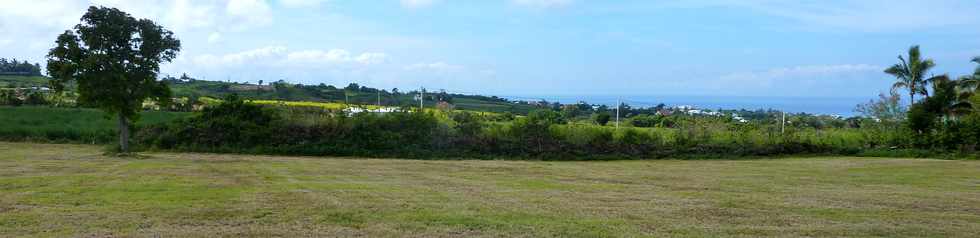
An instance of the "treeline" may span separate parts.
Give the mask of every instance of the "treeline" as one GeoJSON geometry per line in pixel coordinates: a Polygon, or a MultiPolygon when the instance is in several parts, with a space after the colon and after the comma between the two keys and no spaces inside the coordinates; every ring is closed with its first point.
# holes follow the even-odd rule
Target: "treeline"
{"type": "MultiPolygon", "coordinates": [[[[861,108],[865,111],[871,112],[871,116],[890,124],[900,123],[900,126],[893,126],[893,130],[903,131],[910,141],[907,146],[923,149],[962,151],[971,153],[975,152],[980,141],[980,94],[975,93],[980,85],[980,66],[978,65],[972,74],[953,78],[946,74],[925,77],[936,64],[933,60],[922,56],[918,46],[914,46],[910,48],[907,56],[899,56],[899,62],[884,71],[896,78],[891,97],[882,96],[881,102],[873,103],[861,108]],[[898,96],[896,91],[907,90],[911,104],[907,109],[897,106],[898,96]],[[915,96],[920,96],[918,101],[915,96]]],[[[980,65],[980,58],[976,57],[971,61],[980,65]]]]}
{"type": "Polygon", "coordinates": [[[19,61],[15,59],[8,60],[4,58],[0,58],[0,75],[12,75],[35,76],[41,76],[42,74],[41,66],[37,63],[32,64],[26,61],[19,61]]]}
{"type": "Polygon", "coordinates": [[[689,118],[678,124],[676,129],[620,128],[570,123],[558,112],[551,110],[537,110],[527,116],[509,119],[459,111],[420,113],[416,112],[362,113],[350,117],[314,110],[253,105],[231,96],[218,106],[206,108],[196,116],[164,124],[148,126],[139,130],[134,143],[149,149],[191,151],[326,156],[408,157],[413,158],[519,158],[573,160],[608,159],[644,159],[674,157],[711,157],[762,156],[786,154],[858,154],[897,136],[877,138],[863,136],[854,129],[824,130],[792,127],[784,130],[772,125],[730,123],[712,118],[689,118]]]}

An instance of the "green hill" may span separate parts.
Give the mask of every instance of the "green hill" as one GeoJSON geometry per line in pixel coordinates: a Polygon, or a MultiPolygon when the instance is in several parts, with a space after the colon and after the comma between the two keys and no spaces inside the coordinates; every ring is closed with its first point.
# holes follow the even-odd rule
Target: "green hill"
{"type": "MultiPolygon", "coordinates": [[[[323,84],[317,85],[289,84],[281,81],[262,85],[212,81],[192,80],[176,80],[172,77],[169,81],[175,97],[221,97],[234,93],[246,99],[296,101],[329,102],[369,105],[380,104],[390,106],[418,106],[417,91],[404,92],[392,90],[379,89],[353,84],[343,88],[323,84]]],[[[447,102],[457,109],[492,112],[509,112],[517,114],[524,114],[539,107],[527,103],[513,102],[503,98],[490,96],[455,94],[442,92],[425,92],[425,107],[435,107],[440,102],[447,102]]]]}
{"type": "MultiPolygon", "coordinates": [[[[373,105],[379,103],[388,106],[418,106],[417,91],[410,91],[404,92],[392,90],[379,89],[352,84],[342,88],[324,84],[314,85],[292,84],[280,81],[261,85],[230,82],[195,80],[188,77],[176,78],[168,77],[163,80],[169,83],[175,97],[207,97],[220,98],[233,93],[237,94],[245,99],[322,102],[333,102],[365,105],[373,105]]],[[[440,92],[425,92],[425,107],[436,107],[439,102],[447,102],[457,109],[491,112],[510,112],[516,114],[525,114],[534,109],[542,107],[519,102],[513,102],[506,99],[493,96],[469,95],[440,92]]],[[[0,75],[0,88],[47,87],[50,79],[42,76],[7,76],[0,75]]]]}
{"type": "Polygon", "coordinates": [[[39,76],[27,76],[5,75],[0,75],[0,88],[11,88],[34,87],[47,87],[49,79],[47,77],[39,76]]]}

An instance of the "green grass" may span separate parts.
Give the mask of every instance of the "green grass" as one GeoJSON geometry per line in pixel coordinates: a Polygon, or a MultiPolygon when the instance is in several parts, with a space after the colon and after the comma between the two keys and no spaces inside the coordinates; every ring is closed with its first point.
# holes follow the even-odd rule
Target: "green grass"
{"type": "Polygon", "coordinates": [[[971,237],[980,232],[980,162],[915,159],[811,158],[766,160],[562,162],[495,161],[436,161],[353,159],[162,153],[149,153],[137,158],[107,158],[98,146],[0,143],[0,236],[64,237],[69,236],[203,236],[448,237],[643,237],[792,236],[971,237]]]}
{"type": "MultiPolygon", "coordinates": [[[[114,141],[116,137],[116,121],[106,117],[102,111],[94,109],[87,109],[40,107],[25,106],[21,107],[0,106],[0,139],[4,140],[51,141],[88,143],[102,143],[114,141]]],[[[190,113],[148,111],[142,113],[137,125],[142,125],[166,122],[191,115],[190,113]]]]}
{"type": "Polygon", "coordinates": [[[0,75],[0,88],[8,88],[14,86],[23,87],[40,86],[47,87],[49,79],[45,77],[35,76],[22,76],[4,75],[0,75]]]}

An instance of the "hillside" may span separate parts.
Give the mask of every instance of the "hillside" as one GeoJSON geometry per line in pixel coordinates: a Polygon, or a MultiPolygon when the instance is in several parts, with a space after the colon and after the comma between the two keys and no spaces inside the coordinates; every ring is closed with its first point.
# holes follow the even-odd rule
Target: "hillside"
{"type": "Polygon", "coordinates": [[[45,77],[41,76],[27,76],[5,75],[0,75],[0,88],[10,88],[33,87],[44,87],[48,85],[49,79],[45,77]]]}
{"type": "MultiPolygon", "coordinates": [[[[196,80],[188,77],[176,78],[168,77],[163,80],[169,82],[174,97],[206,97],[219,98],[234,93],[246,99],[261,100],[303,101],[318,102],[332,102],[365,105],[374,105],[380,103],[387,106],[418,106],[417,91],[411,91],[403,92],[392,90],[379,89],[353,84],[343,88],[323,84],[313,85],[292,84],[280,81],[261,85],[230,82],[196,80]]],[[[454,94],[442,92],[425,92],[425,107],[436,107],[439,101],[449,102],[456,109],[491,112],[509,112],[517,114],[525,114],[538,107],[527,103],[515,102],[493,96],[489,96],[454,94]]],[[[47,87],[49,78],[37,76],[6,76],[0,75],[0,88],[29,87],[47,87]]]]}
{"type": "MultiPolygon", "coordinates": [[[[314,85],[291,84],[283,82],[261,85],[211,81],[193,80],[195,81],[172,81],[171,88],[175,97],[199,97],[203,96],[218,97],[235,93],[247,99],[296,101],[333,102],[366,105],[373,105],[378,104],[390,106],[418,106],[417,91],[400,92],[396,89],[388,90],[374,88],[352,84],[342,88],[326,84],[314,85]]],[[[492,112],[509,112],[517,114],[525,114],[537,107],[525,103],[513,102],[499,97],[474,95],[453,94],[442,92],[425,92],[425,107],[435,107],[441,100],[450,103],[457,109],[492,112]]]]}

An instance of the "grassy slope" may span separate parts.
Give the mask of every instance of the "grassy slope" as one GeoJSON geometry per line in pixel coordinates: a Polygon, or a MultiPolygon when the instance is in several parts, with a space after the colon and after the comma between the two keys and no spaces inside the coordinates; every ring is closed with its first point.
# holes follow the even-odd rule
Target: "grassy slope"
{"type": "MultiPolygon", "coordinates": [[[[319,102],[344,102],[343,91],[339,91],[317,95],[309,91],[291,87],[282,92],[270,91],[233,91],[226,89],[237,84],[215,81],[199,81],[171,85],[171,90],[176,97],[199,96],[206,96],[216,98],[221,98],[230,93],[236,93],[245,98],[253,99],[319,102]]],[[[536,108],[534,106],[487,100],[479,97],[464,95],[456,95],[454,100],[457,107],[468,110],[490,112],[510,112],[518,114],[524,114],[536,108]]],[[[48,77],[4,76],[0,75],[0,88],[16,85],[23,87],[28,86],[48,86],[48,77]]],[[[385,105],[416,106],[418,101],[413,100],[414,94],[403,94],[396,97],[386,95],[383,99],[385,105]]],[[[377,94],[371,93],[352,92],[347,99],[353,104],[375,105],[377,101],[377,94]]],[[[435,107],[435,102],[427,102],[426,107],[435,107]]]]}
{"type": "Polygon", "coordinates": [[[43,86],[48,86],[48,78],[44,77],[32,76],[18,76],[4,75],[0,75],[0,88],[4,88],[9,87],[12,85],[16,85],[20,87],[43,86]]]}
{"type": "MultiPolygon", "coordinates": [[[[226,88],[237,85],[232,83],[212,81],[199,81],[190,83],[172,84],[171,88],[175,96],[181,97],[195,95],[199,96],[222,97],[233,92],[247,99],[322,102],[330,102],[341,103],[345,101],[343,89],[331,91],[324,91],[319,94],[311,91],[293,87],[289,87],[280,92],[268,90],[250,91],[233,91],[226,88]]],[[[518,114],[524,114],[536,108],[530,105],[510,103],[490,100],[478,96],[462,95],[454,95],[454,102],[457,106],[467,110],[491,112],[510,112],[518,114]]],[[[383,105],[408,106],[414,106],[419,102],[414,99],[415,94],[402,94],[395,96],[389,95],[382,95],[383,105]]],[[[346,99],[352,104],[375,105],[377,101],[377,94],[372,92],[350,92],[346,99]]],[[[426,107],[435,107],[435,101],[426,101],[426,107]]]]}
{"type": "Polygon", "coordinates": [[[162,234],[176,236],[298,236],[303,235],[388,237],[393,236],[448,237],[549,236],[581,237],[628,236],[861,236],[968,237],[980,233],[980,162],[891,159],[829,158],[734,161],[521,162],[517,161],[417,161],[246,156],[195,154],[149,154],[139,159],[106,158],[93,146],[0,143],[0,206],[0,236],[150,236],[162,234]]]}
{"type": "MultiPolygon", "coordinates": [[[[89,143],[102,143],[115,140],[116,121],[105,117],[104,113],[96,109],[86,109],[39,107],[24,106],[18,107],[0,106],[0,139],[7,140],[42,140],[46,138],[58,138],[62,141],[67,141],[89,143]]],[[[137,125],[160,123],[191,115],[190,113],[153,111],[142,112],[137,125]]]]}

